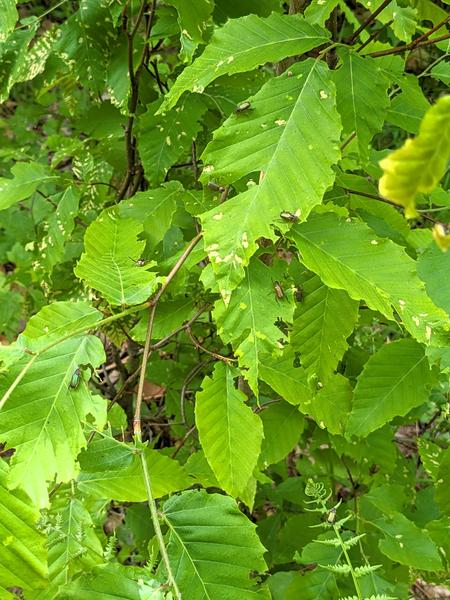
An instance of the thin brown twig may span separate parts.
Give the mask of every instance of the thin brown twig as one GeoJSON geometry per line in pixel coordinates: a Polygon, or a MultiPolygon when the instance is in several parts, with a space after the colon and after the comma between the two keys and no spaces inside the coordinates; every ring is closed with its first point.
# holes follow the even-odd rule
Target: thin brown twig
{"type": "Polygon", "coordinates": [[[213,357],[227,364],[230,362],[235,362],[237,359],[230,357],[225,356],[210,350],[204,347],[195,337],[192,332],[190,327],[186,327],[186,332],[196,349],[200,350],[213,357]]]}
{"type": "Polygon", "coordinates": [[[384,31],[395,21],[392,19],[385,24],[379,29],[373,32],[372,33],[369,37],[357,50],[358,54],[360,52],[379,36],[384,31]]]}
{"type": "Polygon", "coordinates": [[[141,412],[144,386],[147,363],[151,353],[151,340],[156,309],[158,303],[168,286],[203,235],[200,233],[193,238],[172,269],[161,287],[154,297],[149,301],[150,305],[150,311],[143,354],[142,359],[135,411],[133,422],[133,431],[137,440],[141,440],[141,412]]]}
{"type": "Polygon", "coordinates": [[[143,0],[136,21],[130,33],[127,28],[127,18],[126,11],[124,8],[123,18],[124,28],[126,32],[128,45],[128,51],[127,55],[128,63],[128,72],[130,80],[130,98],[128,107],[129,114],[125,131],[125,143],[127,162],[126,174],[117,194],[117,200],[122,200],[126,194],[135,174],[136,148],[135,140],[133,134],[133,129],[139,94],[139,84],[141,73],[151,53],[148,42],[150,35],[156,7],[156,0],[153,0],[150,11],[145,33],[146,37],[141,57],[135,72],[133,55],[134,45],[134,39],[145,13],[147,2],[143,0]]]}
{"type": "Polygon", "coordinates": [[[174,452],[172,453],[171,458],[175,458],[178,453],[185,444],[187,440],[194,431],[195,431],[196,427],[194,424],[187,432],[182,439],[181,439],[174,452]]]}
{"type": "Polygon", "coordinates": [[[189,328],[198,318],[201,314],[210,308],[210,305],[206,305],[199,310],[194,316],[178,328],[170,333],[162,339],[157,342],[150,347],[152,351],[156,350],[168,344],[172,339],[174,337],[179,333],[189,328]]]}
{"type": "Polygon", "coordinates": [[[423,41],[428,39],[433,33],[442,27],[448,22],[450,21],[450,15],[444,19],[440,22],[438,23],[432,28],[411,42],[411,49],[412,49],[418,45],[423,41]]]}
{"type": "Polygon", "coordinates": [[[385,56],[402,52],[407,51],[414,49],[418,47],[424,47],[450,38],[450,33],[431,39],[428,39],[424,41],[414,45],[414,41],[408,44],[385,50],[373,52],[366,55],[374,58],[379,57],[385,56]]]}
{"type": "Polygon", "coordinates": [[[372,13],[369,16],[360,26],[353,34],[350,38],[348,43],[352,45],[363,30],[375,20],[378,15],[389,5],[392,0],[384,0],[380,6],[372,13]]]}
{"type": "MultiPolygon", "coordinates": [[[[373,194],[365,192],[361,192],[359,191],[346,188],[343,188],[345,192],[350,194],[357,195],[368,198],[380,201],[400,210],[404,207],[398,204],[380,196],[373,194]]],[[[435,223],[439,222],[425,214],[421,214],[421,218],[422,217],[430,221],[431,222],[435,223]]]]}
{"type": "Polygon", "coordinates": [[[186,424],[185,403],[185,399],[188,385],[194,378],[198,372],[200,372],[203,367],[211,363],[212,359],[208,359],[199,363],[198,363],[190,370],[183,383],[180,394],[180,413],[183,424],[186,424]]]}

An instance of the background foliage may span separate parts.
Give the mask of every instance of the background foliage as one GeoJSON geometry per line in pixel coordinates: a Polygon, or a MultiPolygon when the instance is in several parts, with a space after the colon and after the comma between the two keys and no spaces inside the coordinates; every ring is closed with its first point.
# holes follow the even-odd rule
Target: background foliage
{"type": "Polygon", "coordinates": [[[448,0],[290,0],[92,0],[18,3],[0,0],[0,169],[0,598],[38,599],[93,598],[215,600],[397,599],[448,597],[450,549],[449,434],[450,306],[449,159],[450,149],[450,41],[448,0]]]}

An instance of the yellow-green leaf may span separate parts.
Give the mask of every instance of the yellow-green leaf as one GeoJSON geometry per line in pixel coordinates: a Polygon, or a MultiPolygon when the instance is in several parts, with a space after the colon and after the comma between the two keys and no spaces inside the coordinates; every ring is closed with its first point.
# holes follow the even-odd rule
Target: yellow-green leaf
{"type": "Polygon", "coordinates": [[[438,101],[426,114],[423,120],[417,137],[406,141],[403,146],[395,151],[379,163],[385,173],[379,181],[379,190],[382,196],[404,207],[406,218],[415,218],[418,214],[415,207],[415,198],[418,193],[428,193],[432,191],[445,172],[450,149],[450,95],[441,97],[438,101]]]}

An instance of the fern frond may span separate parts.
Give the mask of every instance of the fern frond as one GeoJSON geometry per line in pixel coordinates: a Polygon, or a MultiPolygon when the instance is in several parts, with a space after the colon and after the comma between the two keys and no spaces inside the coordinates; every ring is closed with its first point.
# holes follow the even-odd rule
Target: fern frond
{"type": "Polygon", "coordinates": [[[336,547],[338,547],[341,545],[339,539],[335,538],[331,539],[323,540],[315,540],[315,542],[325,545],[336,547]]]}
{"type": "Polygon", "coordinates": [[[344,541],[343,543],[345,547],[346,551],[347,550],[356,545],[358,541],[364,537],[365,537],[366,534],[365,533],[363,534],[357,535],[344,541]]]}
{"type": "Polygon", "coordinates": [[[362,566],[359,566],[354,568],[354,572],[356,576],[357,577],[361,577],[373,572],[379,569],[383,565],[366,565],[362,566]]]}
{"type": "Polygon", "coordinates": [[[348,515],[339,520],[335,522],[336,527],[339,529],[341,529],[344,524],[348,521],[353,518],[353,514],[351,513],[348,514],[348,515]]]}
{"type": "Polygon", "coordinates": [[[351,573],[351,569],[349,565],[347,564],[342,564],[330,565],[332,564],[325,565],[319,564],[319,566],[323,568],[336,574],[343,575],[347,575],[351,573]]]}

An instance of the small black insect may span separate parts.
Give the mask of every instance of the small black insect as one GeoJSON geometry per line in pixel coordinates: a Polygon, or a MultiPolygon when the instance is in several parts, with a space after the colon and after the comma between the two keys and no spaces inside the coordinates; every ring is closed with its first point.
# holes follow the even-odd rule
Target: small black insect
{"type": "Polygon", "coordinates": [[[222,186],[217,184],[214,182],[210,181],[209,183],[208,181],[207,187],[212,190],[217,192],[221,192],[221,193],[225,191],[225,187],[222,186]]]}
{"type": "Polygon", "coordinates": [[[277,299],[280,300],[284,298],[284,291],[280,283],[281,282],[275,281],[273,283],[273,288],[277,299]]]}
{"type": "Polygon", "coordinates": [[[280,214],[280,218],[284,220],[285,221],[294,223],[299,221],[299,214],[297,214],[298,210],[296,213],[292,213],[287,211],[282,211],[280,214]]]}
{"type": "Polygon", "coordinates": [[[142,258],[136,259],[136,260],[130,257],[129,257],[135,264],[135,265],[140,267],[145,265],[146,264],[146,260],[142,258]]]}
{"type": "Polygon", "coordinates": [[[240,103],[237,107],[236,106],[235,113],[241,113],[251,109],[251,103],[248,101],[247,101],[240,103]]]}
{"type": "Polygon", "coordinates": [[[296,301],[300,303],[301,302],[303,301],[304,297],[302,288],[298,287],[296,288],[294,288],[294,296],[296,301]]]}

